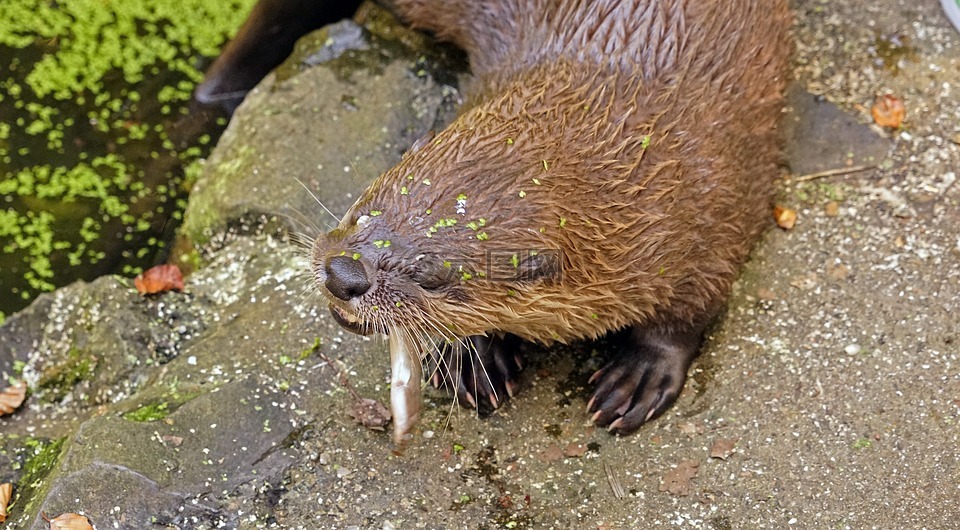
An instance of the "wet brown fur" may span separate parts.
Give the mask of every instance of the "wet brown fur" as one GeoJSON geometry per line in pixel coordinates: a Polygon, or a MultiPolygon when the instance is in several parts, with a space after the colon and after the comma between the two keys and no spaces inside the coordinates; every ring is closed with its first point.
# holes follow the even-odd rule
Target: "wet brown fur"
{"type": "Polygon", "coordinates": [[[376,328],[404,329],[436,336],[507,332],[540,343],[598,337],[631,324],[668,331],[701,328],[721,308],[738,271],[770,217],[773,182],[778,173],[777,127],[790,48],[788,11],[785,0],[595,0],[398,0],[395,7],[410,22],[466,49],[475,78],[461,117],[378,179],[346,215],[339,228],[315,243],[315,267],[322,286],[324,256],[356,252],[374,286],[356,301],[335,303],[376,328]],[[550,272],[540,279],[503,280],[530,265],[536,276],[538,260],[530,252],[558,252],[563,266],[559,278],[550,272]],[[429,261],[457,278],[436,292],[423,289],[411,277],[429,261]],[[363,228],[354,224],[365,215],[363,228]]]}

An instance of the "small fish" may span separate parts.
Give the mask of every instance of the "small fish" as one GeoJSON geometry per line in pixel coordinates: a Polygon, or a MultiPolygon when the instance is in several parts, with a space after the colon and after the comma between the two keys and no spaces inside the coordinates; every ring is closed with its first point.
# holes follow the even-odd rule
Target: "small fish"
{"type": "Polygon", "coordinates": [[[422,368],[418,354],[419,350],[408,334],[399,329],[393,329],[389,335],[389,345],[391,361],[391,404],[394,426],[394,441],[400,450],[413,436],[411,432],[415,425],[419,422],[422,399],[421,383],[423,378],[422,368]]]}

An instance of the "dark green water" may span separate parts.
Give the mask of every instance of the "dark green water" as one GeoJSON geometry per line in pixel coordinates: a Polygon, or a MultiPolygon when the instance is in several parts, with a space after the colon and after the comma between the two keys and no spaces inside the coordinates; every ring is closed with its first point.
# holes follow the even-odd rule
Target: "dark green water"
{"type": "Polygon", "coordinates": [[[0,16],[0,318],[27,305],[38,294],[80,279],[89,280],[106,273],[133,275],[165,259],[191,185],[226,122],[224,114],[190,105],[190,94],[206,64],[242,20],[253,1],[219,2],[149,0],[127,3],[80,0],[59,3],[5,0],[0,16]]]}

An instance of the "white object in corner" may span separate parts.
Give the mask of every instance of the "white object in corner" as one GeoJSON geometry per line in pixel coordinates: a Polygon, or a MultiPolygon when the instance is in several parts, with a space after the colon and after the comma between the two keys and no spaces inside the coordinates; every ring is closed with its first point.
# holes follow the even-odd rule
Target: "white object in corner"
{"type": "Polygon", "coordinates": [[[960,0],[940,0],[947,16],[958,31],[960,31],[960,0]]]}

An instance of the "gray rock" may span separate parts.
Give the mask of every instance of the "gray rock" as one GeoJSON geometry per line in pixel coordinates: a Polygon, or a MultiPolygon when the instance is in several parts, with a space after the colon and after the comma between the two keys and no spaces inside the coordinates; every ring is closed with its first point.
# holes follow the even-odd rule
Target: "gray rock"
{"type": "Polygon", "coordinates": [[[835,105],[809,94],[798,84],[793,84],[788,93],[788,103],[790,111],[783,121],[784,135],[787,139],[785,143],[785,155],[791,170],[796,175],[804,175],[856,165],[877,166],[884,160],[892,147],[889,141],[861,121],[865,118],[846,113],[835,105]]]}
{"type": "MultiPolygon", "coordinates": [[[[432,71],[454,63],[447,48],[427,45],[425,38],[391,22],[377,21],[369,26],[386,36],[378,36],[348,20],[304,37],[286,63],[265,79],[245,98],[206,164],[205,173],[193,189],[182,232],[196,242],[205,242],[235,219],[262,214],[281,214],[283,221],[310,236],[329,229],[337,222],[325,209],[339,217],[373,178],[396,163],[407,148],[431,130],[439,130],[450,120],[459,97],[455,88],[438,82],[432,71]],[[410,48],[408,40],[422,48],[410,48]]],[[[455,79],[447,69],[443,71],[448,80],[455,79]]]]}

